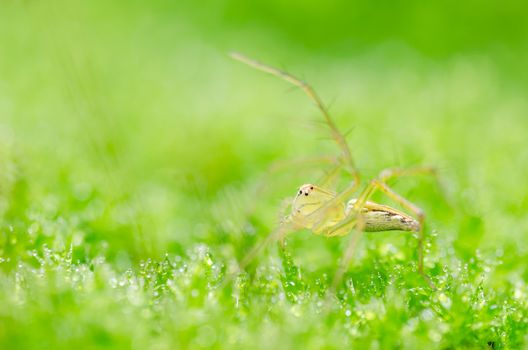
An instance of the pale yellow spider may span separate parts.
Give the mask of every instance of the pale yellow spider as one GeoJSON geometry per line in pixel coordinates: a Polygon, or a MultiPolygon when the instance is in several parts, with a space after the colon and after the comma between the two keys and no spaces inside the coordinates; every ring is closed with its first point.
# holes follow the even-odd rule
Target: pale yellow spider
{"type": "Polygon", "coordinates": [[[395,192],[385,183],[389,180],[399,177],[419,174],[436,175],[435,169],[427,167],[417,167],[406,169],[397,168],[384,170],[374,179],[369,182],[356,198],[350,199],[360,186],[360,176],[354,164],[350,150],[344,136],[338,129],[325,106],[313,89],[310,85],[286,72],[248,58],[238,53],[231,53],[233,58],[257,69],[279,77],[303,90],[314,102],[323,115],[333,138],[341,150],[341,154],[337,159],[337,165],[332,174],[339,168],[344,167],[353,179],[352,184],[341,193],[335,193],[313,184],[306,184],[301,186],[291,206],[291,213],[283,219],[282,224],[262,242],[251,250],[239,264],[240,269],[244,269],[257,253],[272,241],[278,240],[282,243],[287,234],[304,228],[311,230],[314,234],[323,235],[328,237],[341,236],[354,232],[343,257],[340,268],[336,272],[332,285],[333,289],[339,283],[350,262],[353,252],[362,232],[372,232],[398,230],[416,232],[418,239],[418,270],[432,289],[434,285],[425,273],[423,264],[424,254],[424,214],[421,209],[395,192]],[[388,206],[375,203],[368,200],[376,191],[380,191],[413,214],[412,216],[388,206]]]}

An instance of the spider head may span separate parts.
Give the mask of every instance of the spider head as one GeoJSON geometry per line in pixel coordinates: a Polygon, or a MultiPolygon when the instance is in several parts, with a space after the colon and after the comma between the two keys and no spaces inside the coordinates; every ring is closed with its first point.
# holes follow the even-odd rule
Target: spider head
{"type": "Polygon", "coordinates": [[[315,187],[314,185],[310,184],[303,184],[299,189],[297,196],[308,196],[314,191],[315,187]]]}
{"type": "Polygon", "coordinates": [[[322,188],[312,184],[303,184],[299,189],[293,203],[293,209],[295,213],[303,215],[307,215],[322,207],[326,203],[334,198],[335,194],[322,188]]]}

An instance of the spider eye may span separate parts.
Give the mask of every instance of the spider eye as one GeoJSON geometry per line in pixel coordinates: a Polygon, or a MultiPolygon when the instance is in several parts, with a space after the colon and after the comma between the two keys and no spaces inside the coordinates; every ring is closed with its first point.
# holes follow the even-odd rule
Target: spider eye
{"type": "Polygon", "coordinates": [[[305,196],[308,196],[308,192],[307,193],[306,191],[305,196]]]}
{"type": "Polygon", "coordinates": [[[315,188],[312,186],[309,188],[312,190],[315,188]]]}
{"type": "Polygon", "coordinates": [[[299,194],[302,194],[302,190],[299,190],[299,194]]]}

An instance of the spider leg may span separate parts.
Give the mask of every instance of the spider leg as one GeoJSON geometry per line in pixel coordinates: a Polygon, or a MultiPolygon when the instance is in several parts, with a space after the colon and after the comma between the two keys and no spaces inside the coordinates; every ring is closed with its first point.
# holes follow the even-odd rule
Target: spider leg
{"type": "Polygon", "coordinates": [[[409,211],[415,216],[419,223],[418,238],[418,271],[424,278],[431,288],[435,289],[434,285],[428,276],[424,273],[424,266],[423,262],[424,258],[424,250],[423,246],[424,242],[424,231],[425,215],[423,210],[397,193],[386,184],[385,181],[392,178],[410,175],[421,174],[429,174],[436,175],[433,168],[421,168],[397,169],[393,169],[382,171],[380,175],[377,179],[371,181],[367,187],[359,197],[354,206],[355,211],[360,210],[365,204],[368,199],[378,190],[380,191],[409,211]]]}
{"type": "Polygon", "coordinates": [[[257,256],[271,243],[278,240],[280,241],[283,240],[284,236],[301,228],[296,225],[296,224],[289,220],[282,223],[273,231],[262,241],[251,249],[240,262],[235,270],[229,274],[223,282],[223,286],[227,285],[231,281],[236,278],[236,276],[250,264],[253,259],[257,256]]]}
{"type": "Polygon", "coordinates": [[[337,165],[336,165],[331,169],[327,172],[326,172],[324,176],[317,180],[316,184],[324,188],[335,188],[336,177],[337,178],[339,174],[339,170],[343,167],[339,164],[337,165]]]}
{"type": "MultiPolygon", "coordinates": [[[[279,173],[287,171],[291,173],[295,171],[304,171],[306,167],[328,165],[334,165],[335,169],[332,170],[322,178],[322,181],[327,182],[331,180],[337,173],[340,167],[339,160],[334,157],[328,156],[319,156],[315,157],[311,157],[294,159],[287,161],[277,161],[272,163],[257,182],[253,190],[253,196],[256,197],[260,196],[266,190],[270,183],[270,179],[274,178],[279,173]]],[[[255,205],[251,205],[246,208],[246,216],[249,216],[253,214],[255,210],[255,205]]],[[[258,203],[256,201],[252,203],[258,203]]]]}
{"type": "Polygon", "coordinates": [[[433,176],[438,182],[438,174],[436,168],[432,167],[424,166],[414,166],[416,167],[402,168],[389,168],[381,171],[378,177],[379,180],[385,182],[393,178],[408,176],[422,175],[426,175],[433,176]]]}
{"type": "Polygon", "coordinates": [[[352,259],[358,242],[362,235],[364,231],[356,226],[356,222],[353,222],[353,225],[348,230],[353,230],[352,237],[351,237],[344,254],[342,260],[337,269],[334,275],[331,286],[331,292],[335,291],[338,285],[341,281],[352,259]]]}
{"type": "Polygon", "coordinates": [[[324,234],[330,237],[345,234],[351,230],[354,230],[354,234],[348,245],[339,268],[334,277],[332,287],[335,288],[340,282],[349,265],[358,241],[362,233],[365,224],[362,220],[361,212],[366,203],[377,189],[411,212],[417,219],[419,223],[418,238],[418,271],[424,278],[431,288],[435,289],[434,285],[428,276],[425,274],[423,266],[424,251],[423,247],[424,239],[424,226],[425,216],[423,210],[398,194],[384,182],[393,178],[422,174],[436,176],[436,169],[427,167],[414,167],[406,169],[395,168],[382,171],[377,179],[371,181],[358,198],[355,203],[352,211],[348,217],[324,234]]]}
{"type": "Polygon", "coordinates": [[[343,236],[352,231],[353,233],[348,244],[340,264],[334,275],[331,286],[331,291],[333,292],[341,281],[344,274],[348,268],[358,242],[363,233],[365,223],[362,215],[358,212],[352,212],[350,215],[326,232],[324,234],[326,237],[343,236]]]}
{"type": "Polygon", "coordinates": [[[344,134],[340,132],[334,120],[331,116],[327,107],[310,84],[303,80],[298,78],[287,72],[249,58],[239,53],[233,52],[229,56],[256,69],[275,76],[301,89],[314,103],[324,117],[324,121],[328,127],[331,135],[341,152],[340,162],[354,179],[354,183],[359,183],[360,179],[359,173],[355,166],[352,155],[344,134]]]}
{"type": "Polygon", "coordinates": [[[239,269],[242,270],[264,249],[271,243],[275,241],[284,239],[284,236],[291,232],[295,231],[296,228],[289,222],[287,222],[282,224],[276,229],[269,234],[265,239],[251,249],[245,256],[239,264],[239,269]]]}
{"type": "MultiPolygon", "coordinates": [[[[348,198],[356,191],[359,186],[358,182],[354,181],[353,183],[342,192],[338,194],[331,200],[326,203],[320,208],[309,215],[310,217],[314,217],[318,216],[320,218],[316,222],[312,227],[312,231],[316,232],[320,231],[322,225],[324,225],[329,212],[335,208],[339,203],[343,203],[348,198]]],[[[329,234],[325,233],[326,236],[332,236],[333,231],[329,234]]],[[[333,234],[334,235],[341,235],[339,234],[333,234]]],[[[344,222],[345,225],[348,222],[344,222]]],[[[342,230],[339,231],[342,232],[342,230]]]]}
{"type": "Polygon", "coordinates": [[[423,262],[424,258],[424,229],[425,215],[422,209],[417,206],[400,195],[393,190],[386,184],[383,182],[377,181],[371,182],[375,188],[379,190],[393,200],[411,212],[417,219],[419,223],[418,238],[418,271],[423,277],[430,286],[431,288],[435,289],[434,285],[428,276],[424,273],[424,266],[423,262]]]}

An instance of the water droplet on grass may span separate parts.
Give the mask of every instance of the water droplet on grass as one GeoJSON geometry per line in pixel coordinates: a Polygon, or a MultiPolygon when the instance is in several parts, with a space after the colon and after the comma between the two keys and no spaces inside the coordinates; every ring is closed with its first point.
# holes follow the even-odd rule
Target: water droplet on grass
{"type": "Polygon", "coordinates": [[[450,309],[451,305],[452,305],[452,301],[451,300],[446,294],[442,293],[438,296],[439,301],[444,308],[446,309],[450,309]]]}

